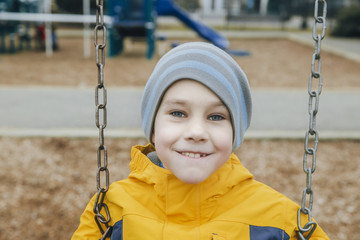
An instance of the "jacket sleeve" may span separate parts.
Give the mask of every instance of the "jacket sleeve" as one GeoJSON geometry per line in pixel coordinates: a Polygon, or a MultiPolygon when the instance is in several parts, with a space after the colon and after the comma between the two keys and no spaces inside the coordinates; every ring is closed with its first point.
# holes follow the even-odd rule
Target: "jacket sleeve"
{"type": "Polygon", "coordinates": [[[82,214],[80,218],[80,224],[75,232],[72,237],[71,240],[96,240],[101,239],[102,235],[95,221],[95,213],[93,212],[93,208],[96,196],[96,194],[90,201],[82,214]]]}

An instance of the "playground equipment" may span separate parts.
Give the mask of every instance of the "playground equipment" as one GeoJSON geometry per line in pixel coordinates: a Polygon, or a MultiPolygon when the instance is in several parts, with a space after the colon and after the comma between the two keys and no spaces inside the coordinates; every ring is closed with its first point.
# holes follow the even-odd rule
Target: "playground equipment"
{"type": "MultiPolygon", "coordinates": [[[[29,23],[23,24],[19,22],[9,21],[0,21],[0,53],[16,53],[15,40],[17,35],[19,39],[19,45],[18,47],[19,51],[23,50],[23,44],[25,43],[27,49],[31,49],[31,40],[29,34],[29,30],[30,26],[29,23]],[[6,38],[7,34],[9,36],[10,40],[9,48],[6,47],[6,38]]],[[[35,12],[37,7],[33,2],[9,1],[4,0],[0,0],[0,12],[8,11],[11,12],[35,12]]]]}
{"type": "Polygon", "coordinates": [[[156,15],[154,2],[150,0],[110,0],[107,4],[107,14],[111,17],[113,21],[109,28],[109,55],[114,56],[120,54],[124,48],[124,40],[126,37],[145,38],[147,45],[147,52],[146,54],[147,58],[152,58],[155,50],[155,15],[156,15]]]}
{"type": "MultiPolygon", "coordinates": [[[[9,33],[7,30],[7,26],[17,25],[22,26],[18,23],[24,23],[28,25],[31,23],[40,23],[45,25],[45,29],[42,30],[40,25],[40,31],[45,31],[45,47],[47,56],[51,57],[54,44],[54,39],[56,42],[56,37],[53,33],[52,23],[56,22],[65,23],[84,23],[84,56],[89,57],[90,44],[89,43],[90,39],[89,28],[89,24],[94,22],[94,16],[90,15],[90,0],[83,0],[84,8],[84,15],[66,14],[51,14],[51,0],[0,0],[0,32],[2,37],[0,42],[4,53],[6,53],[6,38],[9,33]],[[21,7],[14,8],[13,6],[22,6],[22,3],[31,4],[30,11],[18,11],[21,7]]],[[[10,44],[15,45],[16,32],[11,30],[10,39],[11,37],[10,44]]],[[[104,23],[110,26],[112,21],[108,16],[104,16],[104,23]]],[[[15,52],[15,47],[9,47],[14,50],[10,52],[15,52]]]]}
{"type": "MultiPolygon", "coordinates": [[[[191,29],[198,33],[200,37],[229,52],[230,54],[243,55],[248,55],[247,52],[236,52],[228,50],[229,43],[227,39],[213,29],[194,19],[183,9],[178,6],[171,0],[107,0],[106,15],[103,16],[104,22],[108,28],[109,46],[108,52],[111,57],[120,54],[124,49],[124,39],[128,37],[135,38],[146,39],[147,51],[146,55],[149,59],[153,57],[157,38],[155,33],[156,31],[156,21],[158,16],[174,16],[191,29]]],[[[0,31],[2,38],[1,44],[3,49],[5,49],[5,38],[10,32],[12,48],[12,52],[15,52],[15,30],[19,23],[25,22],[29,27],[29,22],[40,22],[45,23],[45,33],[46,52],[48,56],[52,56],[52,48],[55,37],[52,33],[51,22],[84,23],[85,26],[93,22],[94,17],[90,16],[89,11],[84,11],[84,15],[64,14],[50,14],[50,8],[51,0],[37,1],[38,0],[22,2],[18,0],[0,0],[0,31]],[[42,9],[46,10],[46,13],[40,13],[40,7],[41,1],[43,4],[42,9]],[[29,5],[30,7],[24,7],[25,3],[29,5]]],[[[85,46],[89,46],[88,42],[85,38],[90,39],[89,34],[84,34],[84,51],[86,51],[85,46]]]]}
{"type": "Polygon", "coordinates": [[[1,42],[0,53],[14,53],[17,51],[15,45],[16,36],[18,39],[18,50],[22,52],[24,42],[26,45],[26,49],[31,49],[31,43],[30,28],[34,26],[36,27],[34,39],[36,44],[36,48],[43,49],[48,46],[56,50],[57,48],[57,37],[55,34],[55,30],[54,26],[50,26],[51,22],[45,14],[39,16],[39,11],[43,8],[48,12],[50,12],[51,4],[50,0],[45,1],[37,0],[0,0],[0,26],[1,42]],[[8,35],[10,39],[10,46],[8,50],[6,46],[8,35]],[[44,37],[47,35],[49,36],[48,38],[44,37]],[[32,21],[36,24],[31,24],[32,21]]]}
{"type": "Polygon", "coordinates": [[[198,33],[203,38],[217,46],[223,49],[227,49],[230,46],[228,40],[220,34],[211,28],[191,18],[191,16],[184,10],[177,5],[171,0],[119,0],[110,0],[107,4],[107,14],[113,19],[113,23],[109,32],[109,53],[111,57],[122,52],[124,47],[124,38],[129,37],[142,37],[146,38],[147,46],[147,57],[152,58],[155,48],[155,44],[156,38],[155,33],[157,16],[172,16],[178,19],[191,29],[198,33]]]}
{"type": "Polygon", "coordinates": [[[205,25],[200,22],[193,19],[191,17],[188,13],[177,5],[171,0],[157,0],[156,2],[157,12],[159,16],[173,16],[177,18],[181,21],[187,26],[195,31],[203,38],[207,40],[220,48],[224,49],[228,49],[229,43],[227,39],[213,29],[205,25]]]}

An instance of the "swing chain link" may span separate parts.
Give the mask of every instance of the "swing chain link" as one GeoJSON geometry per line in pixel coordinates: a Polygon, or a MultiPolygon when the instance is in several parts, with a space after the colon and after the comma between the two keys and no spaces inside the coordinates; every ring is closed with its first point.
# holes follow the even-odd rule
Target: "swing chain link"
{"type": "Polygon", "coordinates": [[[97,194],[93,210],[95,214],[95,221],[101,231],[102,237],[101,239],[105,239],[111,236],[112,228],[109,224],[111,220],[110,213],[107,204],[104,202],[105,196],[109,188],[109,171],[107,167],[108,166],[107,149],[104,143],[104,130],[107,124],[107,111],[106,107],[107,103],[107,92],[104,81],[105,52],[107,32],[104,24],[103,5],[104,0],[96,0],[96,25],[94,31],[94,43],[96,51],[96,63],[98,70],[98,83],[95,89],[95,104],[96,108],[95,121],[96,125],[99,130],[99,146],[97,152],[97,163],[98,167],[96,176],[98,193],[97,194]],[[105,179],[105,186],[102,186],[102,179],[105,179]],[[98,38],[100,40],[102,35],[102,42],[98,43],[98,38]],[[102,224],[106,226],[104,230],[102,224]],[[102,209],[104,214],[101,213],[102,209]]]}
{"type": "Polygon", "coordinates": [[[319,135],[316,129],[316,116],[318,112],[319,104],[319,99],[322,89],[321,60],[320,54],[321,42],[324,39],[326,31],[326,19],[327,5],[326,0],[315,0],[314,13],[314,21],[312,38],[315,42],[315,51],[312,57],[310,78],[309,79],[308,91],[309,97],[308,107],[309,119],[309,128],[306,132],[305,137],[305,144],[304,148],[305,150],[303,160],[303,169],[306,175],[306,186],[303,191],[301,206],[298,211],[298,226],[299,230],[297,233],[298,239],[305,240],[310,239],[317,226],[317,223],[313,221],[312,217],[313,195],[313,191],[311,187],[312,181],[312,175],[315,171],[316,167],[316,157],[319,139],[319,135]],[[302,226],[301,219],[301,214],[307,215],[307,222],[302,226]],[[317,81],[317,89],[313,90],[313,85],[316,85],[313,81],[315,78],[317,81]],[[321,16],[319,16],[319,3],[321,3],[322,9],[320,9],[321,16]],[[310,141],[312,142],[312,147],[308,146],[310,141]],[[322,34],[317,33],[319,28],[322,34]],[[308,158],[312,160],[308,163],[308,158]]]}

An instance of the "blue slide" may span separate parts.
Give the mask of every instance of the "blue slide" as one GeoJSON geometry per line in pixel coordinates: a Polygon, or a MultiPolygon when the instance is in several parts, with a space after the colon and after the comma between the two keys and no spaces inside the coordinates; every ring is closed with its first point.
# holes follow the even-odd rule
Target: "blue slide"
{"type": "Polygon", "coordinates": [[[228,49],[229,43],[227,39],[211,28],[199,22],[192,19],[187,12],[177,5],[171,0],[156,0],[156,9],[158,16],[173,16],[177,18],[190,28],[197,32],[201,37],[207,40],[220,48],[224,49],[228,49]]]}

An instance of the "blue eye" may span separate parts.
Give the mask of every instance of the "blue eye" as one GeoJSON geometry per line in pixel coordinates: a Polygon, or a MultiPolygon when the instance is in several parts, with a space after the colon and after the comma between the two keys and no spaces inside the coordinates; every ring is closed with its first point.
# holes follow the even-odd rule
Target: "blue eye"
{"type": "Polygon", "coordinates": [[[212,121],[218,121],[226,119],[222,116],[217,114],[216,115],[212,115],[208,118],[212,121]]]}
{"type": "Polygon", "coordinates": [[[179,117],[180,118],[185,117],[185,114],[183,112],[179,111],[174,111],[169,114],[175,117],[179,117]]]}

